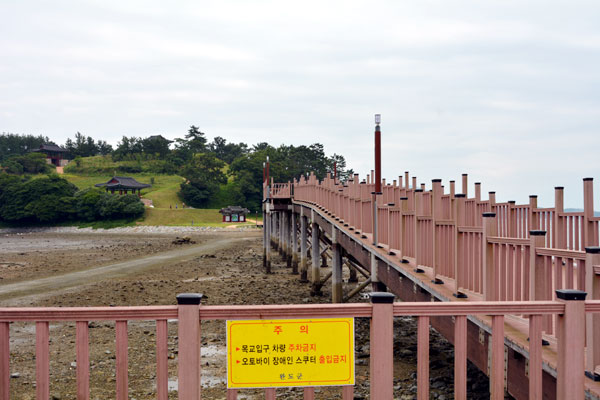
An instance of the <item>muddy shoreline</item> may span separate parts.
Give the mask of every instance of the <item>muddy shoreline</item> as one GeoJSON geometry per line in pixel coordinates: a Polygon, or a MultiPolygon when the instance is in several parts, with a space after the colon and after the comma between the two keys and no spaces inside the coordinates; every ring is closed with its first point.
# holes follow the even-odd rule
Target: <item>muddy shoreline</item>
{"type": "MultiPolygon", "coordinates": [[[[79,282],[66,288],[36,289],[35,293],[14,293],[0,300],[2,306],[90,306],[175,304],[175,295],[185,292],[199,292],[205,295],[204,304],[261,304],[328,303],[330,298],[329,286],[324,286],[322,297],[310,297],[308,285],[302,284],[279,257],[274,257],[273,274],[265,275],[262,266],[262,233],[256,230],[239,231],[197,231],[189,235],[196,245],[175,245],[171,241],[182,232],[153,234],[115,233],[20,232],[0,237],[0,292],[5,285],[58,276],[70,276],[80,271],[96,271],[108,265],[179,252],[188,254],[181,258],[171,257],[147,267],[135,269],[122,268],[122,273],[101,275],[96,280],[79,282]],[[6,266],[11,261],[16,267],[6,266]]],[[[151,321],[129,322],[129,373],[130,399],[155,399],[155,323],[151,321]]],[[[92,399],[115,398],[114,323],[93,320],[90,324],[90,390],[92,399]]],[[[75,399],[75,324],[53,323],[50,327],[50,343],[51,399],[75,399]]],[[[11,330],[11,399],[35,399],[35,324],[13,323],[11,330]]],[[[202,322],[203,399],[220,399],[225,397],[225,356],[224,323],[219,320],[202,322]]],[[[416,394],[416,324],[412,318],[400,318],[395,321],[395,399],[413,399],[416,394]]],[[[452,399],[453,348],[433,330],[431,336],[431,399],[452,399]]],[[[369,320],[356,319],[356,377],[355,398],[368,398],[369,353],[368,334],[369,320]]],[[[176,399],[177,355],[177,324],[169,323],[169,356],[170,398],[176,399]]],[[[487,378],[469,366],[469,398],[488,398],[487,378]]],[[[318,388],[316,398],[338,398],[341,392],[338,388],[318,388]]],[[[302,398],[300,389],[278,389],[278,398],[302,398]]],[[[254,391],[240,391],[245,398],[264,398],[261,394],[254,391]]]]}

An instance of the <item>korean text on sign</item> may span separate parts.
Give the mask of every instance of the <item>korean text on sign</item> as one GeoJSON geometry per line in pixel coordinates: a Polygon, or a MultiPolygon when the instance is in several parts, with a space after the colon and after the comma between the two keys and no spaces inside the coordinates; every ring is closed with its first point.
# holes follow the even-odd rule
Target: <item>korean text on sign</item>
{"type": "Polygon", "coordinates": [[[229,388],[284,387],[303,386],[354,385],[354,318],[336,318],[334,319],[288,320],[241,320],[227,321],[227,379],[229,388]]]}

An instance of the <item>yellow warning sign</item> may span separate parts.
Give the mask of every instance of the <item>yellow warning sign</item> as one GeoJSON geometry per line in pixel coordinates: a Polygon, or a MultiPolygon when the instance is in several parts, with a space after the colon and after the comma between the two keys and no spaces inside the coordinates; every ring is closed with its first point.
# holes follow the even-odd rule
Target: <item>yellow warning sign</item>
{"type": "Polygon", "coordinates": [[[227,374],[228,388],[292,387],[299,386],[354,385],[354,318],[336,318],[335,319],[241,320],[227,320],[227,374]]]}

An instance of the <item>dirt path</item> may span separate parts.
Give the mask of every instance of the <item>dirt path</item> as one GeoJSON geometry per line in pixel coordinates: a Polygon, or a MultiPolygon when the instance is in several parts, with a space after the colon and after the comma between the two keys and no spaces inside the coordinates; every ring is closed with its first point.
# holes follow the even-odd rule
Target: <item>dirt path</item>
{"type": "Polygon", "coordinates": [[[27,280],[0,286],[0,302],[11,299],[11,305],[15,304],[14,300],[37,295],[52,295],[59,291],[107,280],[133,275],[157,267],[189,261],[198,256],[227,248],[237,244],[241,246],[247,246],[242,242],[248,242],[256,239],[251,237],[232,237],[225,240],[221,237],[211,239],[201,244],[188,247],[184,247],[154,255],[127,261],[87,269],[60,275],[56,275],[44,278],[27,280]]]}

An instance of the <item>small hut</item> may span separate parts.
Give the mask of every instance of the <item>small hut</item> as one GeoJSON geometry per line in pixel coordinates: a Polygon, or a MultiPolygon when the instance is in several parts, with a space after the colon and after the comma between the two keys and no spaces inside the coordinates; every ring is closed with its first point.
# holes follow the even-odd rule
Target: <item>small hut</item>
{"type": "Polygon", "coordinates": [[[51,164],[60,167],[67,165],[68,161],[65,157],[69,151],[57,145],[51,144],[43,144],[37,149],[32,150],[32,152],[38,152],[42,153],[46,155],[46,160],[47,164],[51,164]]]}
{"type": "Polygon", "coordinates": [[[222,208],[219,212],[223,217],[222,222],[246,222],[246,216],[249,212],[249,210],[245,208],[238,206],[229,206],[225,208],[222,208]]]}
{"type": "Polygon", "coordinates": [[[126,194],[130,191],[133,195],[137,192],[139,197],[141,197],[141,189],[148,188],[152,185],[138,182],[138,181],[131,177],[123,177],[115,176],[105,183],[101,183],[94,185],[97,187],[105,187],[107,192],[109,191],[113,194],[118,191],[119,194],[126,194]]]}

